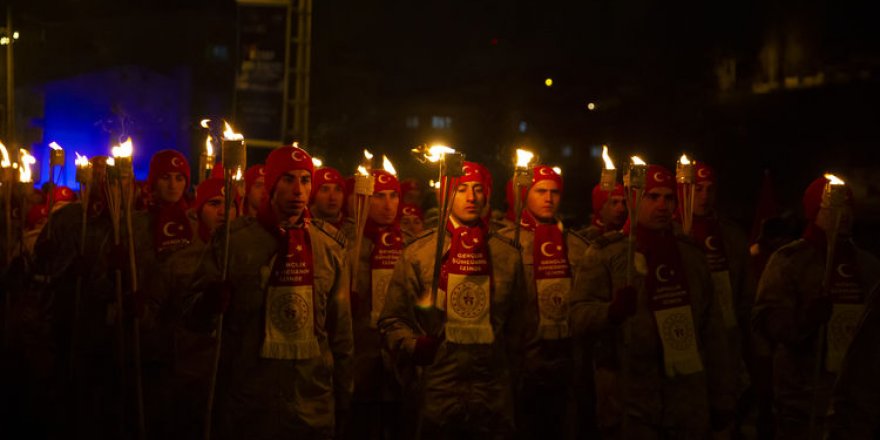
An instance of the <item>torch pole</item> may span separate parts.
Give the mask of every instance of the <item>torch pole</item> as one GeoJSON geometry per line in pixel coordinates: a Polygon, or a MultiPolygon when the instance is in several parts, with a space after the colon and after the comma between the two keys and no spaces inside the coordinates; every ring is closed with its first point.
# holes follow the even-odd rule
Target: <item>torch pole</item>
{"type": "MultiPolygon", "coordinates": [[[[241,177],[246,166],[246,147],[243,139],[224,139],[221,143],[221,152],[224,169],[224,215],[225,221],[223,227],[223,252],[221,274],[222,289],[226,289],[229,278],[229,252],[231,229],[231,221],[228,215],[234,200],[233,194],[234,186],[233,180],[241,177]]],[[[208,394],[203,430],[205,440],[210,440],[213,421],[213,408],[216,392],[216,387],[222,344],[222,338],[224,318],[225,313],[221,310],[218,314],[215,326],[215,340],[208,394]]],[[[209,162],[213,167],[213,158],[209,162]]]]}
{"type": "MultiPolygon", "coordinates": [[[[824,192],[822,205],[831,209],[833,218],[832,229],[827,232],[827,237],[825,263],[825,271],[822,286],[822,296],[828,295],[832,274],[839,230],[843,212],[844,185],[832,185],[828,183],[824,192]]],[[[818,408],[821,404],[821,379],[824,362],[823,354],[825,350],[827,328],[827,324],[822,324],[818,329],[815,348],[816,358],[813,374],[813,395],[810,416],[809,433],[811,439],[817,439],[822,437],[824,427],[819,422],[818,408]]]]}
{"type": "MultiPolygon", "coordinates": [[[[120,267],[114,268],[115,312],[116,342],[117,348],[117,369],[119,376],[119,404],[120,410],[119,433],[122,437],[125,432],[125,410],[126,396],[125,387],[126,383],[125,364],[125,330],[123,320],[124,313],[123,306],[122,283],[122,272],[120,267]]],[[[120,196],[121,189],[118,166],[111,166],[107,168],[108,180],[105,187],[112,226],[114,247],[118,249],[121,244],[120,220],[121,214],[121,207],[120,196]]]]}
{"type": "Polygon", "coordinates": [[[69,376],[75,390],[77,354],[79,341],[79,328],[82,288],[83,281],[82,264],[85,254],[90,190],[91,170],[90,166],[77,167],[77,179],[80,184],[80,195],[82,210],[82,225],[81,229],[79,255],[75,291],[71,329],[71,343],[69,365],[69,376]]]}
{"type": "MultiPolygon", "coordinates": [[[[439,177],[441,184],[441,198],[438,215],[438,223],[436,231],[436,242],[431,295],[431,308],[436,308],[439,291],[439,285],[445,244],[446,228],[451,213],[451,209],[456,193],[455,189],[451,187],[450,177],[459,177],[463,175],[463,166],[464,156],[460,153],[448,153],[443,155],[439,163],[439,177]]],[[[436,328],[426,330],[438,337],[443,327],[438,322],[436,328]]]]}

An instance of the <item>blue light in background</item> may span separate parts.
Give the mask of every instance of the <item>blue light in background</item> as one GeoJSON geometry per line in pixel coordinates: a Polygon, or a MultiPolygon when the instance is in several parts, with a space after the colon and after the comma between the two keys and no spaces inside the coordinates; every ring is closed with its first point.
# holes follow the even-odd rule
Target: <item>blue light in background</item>
{"type": "Polygon", "coordinates": [[[40,169],[34,173],[39,185],[49,180],[49,143],[55,141],[65,149],[65,167],[57,183],[78,189],[75,179],[75,152],[92,157],[99,155],[109,155],[111,146],[119,143],[127,136],[131,136],[134,144],[134,169],[137,180],[146,180],[150,157],[157,151],[168,148],[179,150],[187,157],[191,157],[190,134],[191,75],[187,68],[179,68],[166,75],[138,67],[118,67],[109,70],[87,74],[48,83],[44,86],[45,104],[44,120],[34,122],[43,127],[43,144],[33,146],[32,154],[37,158],[40,169]]]}

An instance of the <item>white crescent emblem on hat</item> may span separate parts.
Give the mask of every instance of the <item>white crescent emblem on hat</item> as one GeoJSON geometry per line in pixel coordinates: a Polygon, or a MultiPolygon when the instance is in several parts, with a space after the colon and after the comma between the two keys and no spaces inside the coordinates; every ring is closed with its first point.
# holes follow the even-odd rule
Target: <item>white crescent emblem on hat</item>
{"type": "Polygon", "coordinates": [[[546,247],[547,245],[551,245],[554,243],[547,241],[549,242],[544,242],[540,247],[540,252],[546,257],[550,257],[554,255],[552,252],[547,252],[546,247]]]}
{"type": "Polygon", "coordinates": [[[403,208],[403,214],[406,215],[415,215],[414,213],[414,209],[411,207],[407,207],[403,208]]]}
{"type": "Polygon", "coordinates": [[[169,226],[175,225],[178,223],[174,222],[169,222],[165,224],[163,228],[163,234],[168,237],[173,237],[174,235],[173,233],[169,233],[168,230],[169,226]]]}
{"type": "Polygon", "coordinates": [[[474,171],[471,167],[467,165],[465,165],[462,169],[464,173],[464,175],[469,175],[473,174],[474,171]]]}
{"type": "Polygon", "coordinates": [[[323,174],[324,180],[328,181],[333,180],[333,177],[331,172],[327,171],[323,174]]]}
{"type": "Polygon", "coordinates": [[[175,156],[171,158],[170,162],[173,168],[174,167],[182,167],[183,165],[179,157],[175,156]]]}
{"type": "Polygon", "coordinates": [[[261,176],[265,176],[265,169],[264,167],[260,167],[258,170],[258,174],[261,176]]]}
{"type": "Polygon", "coordinates": [[[225,187],[221,187],[220,190],[220,194],[221,196],[225,196],[225,187]]]}
{"type": "Polygon", "coordinates": [[[845,269],[851,265],[847,264],[843,263],[844,264],[839,264],[836,269],[839,275],[844,278],[851,278],[855,275],[854,274],[846,271],[845,269]]]}
{"type": "Polygon", "coordinates": [[[706,178],[709,177],[709,172],[708,168],[700,168],[697,172],[698,177],[702,178],[706,178]]]}
{"type": "Polygon", "coordinates": [[[665,181],[665,177],[662,172],[655,172],[653,175],[655,182],[661,183],[665,181]]]}
{"type": "Polygon", "coordinates": [[[304,158],[302,155],[301,151],[297,150],[294,150],[291,155],[291,158],[295,161],[299,162],[304,160],[304,158]]]}
{"type": "Polygon", "coordinates": [[[713,246],[712,240],[716,237],[714,236],[708,236],[705,240],[704,245],[705,243],[706,248],[710,250],[715,251],[719,250],[714,244],[713,246]]]}
{"type": "Polygon", "coordinates": [[[387,232],[386,232],[384,233],[383,233],[380,239],[381,243],[385,246],[391,246],[391,243],[388,243],[386,239],[391,234],[387,232]]]}
{"type": "Polygon", "coordinates": [[[548,176],[552,175],[551,171],[549,168],[543,167],[539,169],[539,174],[544,176],[548,176]]]}
{"type": "MultiPolygon", "coordinates": [[[[671,279],[663,276],[663,272],[667,267],[668,266],[664,264],[660,264],[656,269],[655,272],[655,276],[658,281],[663,282],[667,282],[671,279]]],[[[669,273],[670,278],[674,273],[671,269],[669,273]]]]}
{"type": "Polygon", "coordinates": [[[377,178],[378,182],[382,184],[387,184],[390,180],[389,176],[384,174],[379,174],[377,178]]]}
{"type": "Polygon", "coordinates": [[[63,190],[62,188],[61,194],[66,197],[70,196],[70,190],[66,188],[64,188],[63,190]]]}

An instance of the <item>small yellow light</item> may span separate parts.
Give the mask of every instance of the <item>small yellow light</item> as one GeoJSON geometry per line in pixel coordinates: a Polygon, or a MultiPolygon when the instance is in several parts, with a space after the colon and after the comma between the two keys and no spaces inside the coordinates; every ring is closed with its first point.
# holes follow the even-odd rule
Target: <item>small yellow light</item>
{"type": "Polygon", "coordinates": [[[829,173],[828,173],[824,175],[824,177],[829,180],[829,184],[832,185],[845,185],[845,182],[841,179],[834,175],[829,173]]]}
{"type": "Polygon", "coordinates": [[[683,165],[691,165],[691,161],[689,159],[686,155],[687,154],[682,154],[682,155],[679,160],[679,163],[683,165]]]}
{"type": "Polygon", "coordinates": [[[318,168],[322,167],[323,163],[323,162],[320,158],[314,157],[312,159],[313,166],[316,168],[318,168]]]}
{"type": "Polygon", "coordinates": [[[596,109],[597,107],[595,103],[593,102],[589,102],[587,105],[588,110],[592,111],[596,109]]]}
{"type": "Polygon", "coordinates": [[[75,152],[76,156],[75,164],[76,166],[81,168],[88,167],[89,163],[88,157],[84,155],[81,155],[77,152],[75,152]]]}
{"type": "Polygon", "coordinates": [[[527,168],[529,163],[531,162],[534,157],[533,153],[527,150],[521,149],[516,149],[516,167],[522,169],[527,168]]]}
{"type": "Polygon", "coordinates": [[[552,167],[552,169],[557,175],[562,176],[562,171],[561,167],[557,166],[552,167]]]}
{"type": "Polygon", "coordinates": [[[546,78],[544,82],[545,86],[548,87],[552,87],[553,85],[553,79],[551,78],[546,78]]]}

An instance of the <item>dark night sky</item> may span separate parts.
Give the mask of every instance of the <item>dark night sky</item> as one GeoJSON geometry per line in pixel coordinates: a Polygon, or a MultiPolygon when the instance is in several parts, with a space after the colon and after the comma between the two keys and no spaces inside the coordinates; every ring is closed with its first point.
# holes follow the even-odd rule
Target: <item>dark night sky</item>
{"type": "MultiPolygon", "coordinates": [[[[579,163],[590,170],[579,184],[592,185],[596,163],[587,153],[588,146],[606,142],[622,151],[647,150],[671,163],[682,148],[712,161],[746,191],[736,191],[732,208],[748,206],[764,166],[780,175],[782,196],[792,202],[807,181],[824,167],[852,167],[873,160],[879,137],[874,128],[877,112],[872,103],[880,97],[880,38],[869,1],[777,0],[656,2],[644,0],[495,1],[316,0],[314,8],[312,106],[312,144],[323,150],[355,151],[368,144],[400,153],[420,139],[403,129],[403,117],[411,112],[456,114],[455,133],[450,136],[482,160],[502,159],[516,142],[533,142],[549,161],[579,163]],[[754,94],[751,87],[767,73],[767,48],[775,49],[779,78],[825,73],[823,87],[754,94]],[[715,70],[720,59],[736,59],[736,81],[733,88],[721,94],[715,70]],[[561,145],[572,145],[576,152],[570,159],[559,156],[561,145]],[[597,101],[601,110],[590,113],[583,108],[588,101],[597,101]],[[529,121],[529,132],[524,135],[515,130],[521,120],[529,121]],[[543,78],[550,76],[555,82],[554,88],[543,87],[543,78]],[[746,161],[749,154],[759,155],[758,164],[746,161]]],[[[180,1],[61,0],[49,2],[9,0],[19,5],[21,27],[31,38],[23,43],[17,69],[18,83],[28,85],[119,65],[141,65],[161,72],[189,64],[198,80],[194,90],[193,113],[198,116],[212,99],[230,102],[234,63],[206,56],[208,46],[235,46],[235,3],[228,1],[180,1]]]]}

